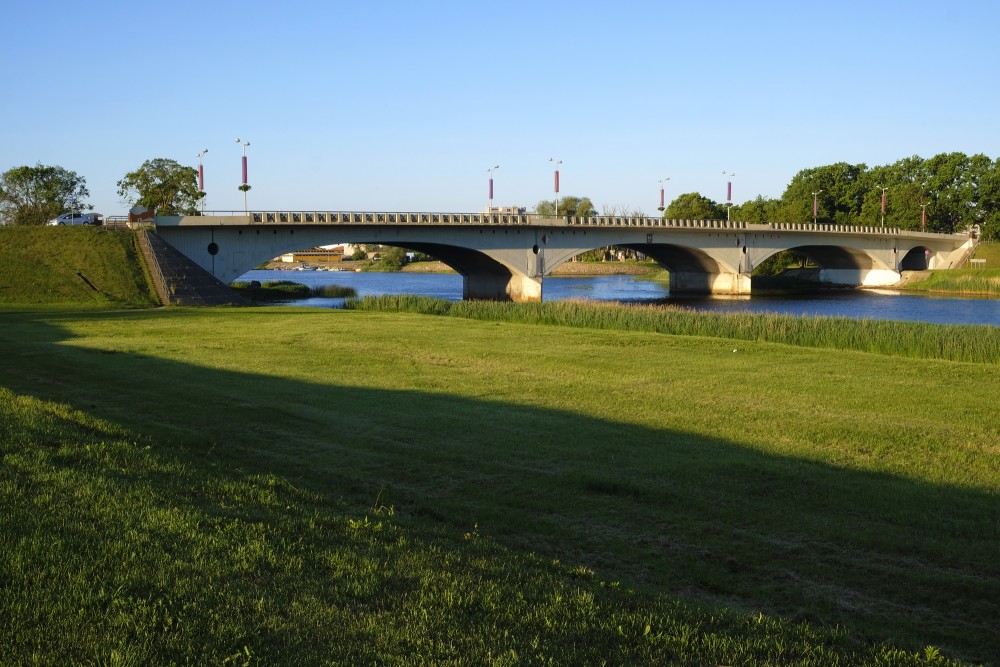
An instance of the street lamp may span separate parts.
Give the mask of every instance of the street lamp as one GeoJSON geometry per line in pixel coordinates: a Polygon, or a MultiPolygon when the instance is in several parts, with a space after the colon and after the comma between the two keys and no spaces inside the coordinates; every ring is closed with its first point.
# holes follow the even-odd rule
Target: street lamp
{"type": "Polygon", "coordinates": [[[881,226],[884,227],[885,225],[885,220],[886,206],[887,198],[886,193],[889,188],[888,187],[876,186],[876,190],[881,189],[881,226]]]}
{"type": "Polygon", "coordinates": [[[244,212],[246,216],[248,214],[247,203],[247,191],[251,188],[248,184],[247,177],[248,172],[247,167],[247,163],[246,148],[250,145],[249,141],[242,142],[240,138],[236,138],[235,142],[243,146],[242,165],[242,183],[239,189],[244,193],[244,212]]]}
{"type": "Polygon", "coordinates": [[[821,189],[817,191],[812,193],[814,199],[813,206],[813,212],[814,226],[817,222],[818,208],[818,195],[824,191],[821,189]]]}
{"type": "Polygon", "coordinates": [[[926,208],[928,205],[928,203],[922,203],[920,205],[922,209],[921,228],[921,232],[926,231],[926,208]]]}
{"type": "Polygon", "coordinates": [[[732,185],[731,178],[736,175],[733,173],[728,173],[725,169],[721,172],[730,180],[727,180],[727,221],[731,220],[730,219],[730,213],[732,198],[732,185]]]}
{"type": "Polygon", "coordinates": [[[496,166],[487,169],[489,176],[489,205],[488,212],[492,214],[493,208],[493,198],[494,194],[493,179],[493,171],[499,169],[500,165],[494,165],[496,166]]]}
{"type": "Polygon", "coordinates": [[[558,204],[559,182],[559,165],[562,164],[562,160],[556,160],[550,157],[549,161],[554,163],[555,167],[554,176],[555,207],[555,217],[559,217],[558,204]]]}
{"type": "Polygon", "coordinates": [[[198,190],[201,195],[202,213],[204,213],[205,207],[204,171],[202,161],[202,156],[208,152],[207,148],[196,154],[199,161],[198,164],[198,190]]]}
{"type": "Polygon", "coordinates": [[[665,211],[664,183],[665,182],[670,180],[670,177],[665,177],[667,178],[658,181],[660,185],[660,204],[658,208],[659,211],[665,211]]]}

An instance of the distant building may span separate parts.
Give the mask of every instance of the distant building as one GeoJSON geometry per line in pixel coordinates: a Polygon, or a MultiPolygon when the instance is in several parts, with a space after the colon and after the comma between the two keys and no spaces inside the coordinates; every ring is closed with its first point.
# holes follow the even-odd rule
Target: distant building
{"type": "Polygon", "coordinates": [[[342,260],[344,253],[344,246],[324,246],[282,254],[279,258],[281,262],[286,263],[309,262],[309,261],[320,262],[336,262],[342,260]]]}

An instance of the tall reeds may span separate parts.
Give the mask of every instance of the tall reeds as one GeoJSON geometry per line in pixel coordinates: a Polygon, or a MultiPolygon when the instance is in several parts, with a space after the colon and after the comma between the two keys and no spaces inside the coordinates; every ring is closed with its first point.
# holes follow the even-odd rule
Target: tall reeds
{"type": "Polygon", "coordinates": [[[488,301],[449,301],[413,295],[385,295],[351,299],[345,301],[345,308],[357,310],[445,315],[473,319],[626,331],[636,331],[778,343],[809,347],[859,351],[913,358],[1000,364],[1000,328],[991,326],[949,325],[898,321],[743,313],[707,313],[674,306],[637,305],[580,301],[564,301],[540,303],[519,303],[488,301]]]}

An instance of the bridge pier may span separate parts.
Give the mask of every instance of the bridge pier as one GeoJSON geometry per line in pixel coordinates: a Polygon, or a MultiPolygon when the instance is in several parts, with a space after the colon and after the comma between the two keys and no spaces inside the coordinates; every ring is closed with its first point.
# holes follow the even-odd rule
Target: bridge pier
{"type": "Polygon", "coordinates": [[[884,287],[894,285],[900,280],[901,276],[899,272],[889,269],[820,269],[819,274],[820,282],[835,285],[843,285],[869,287],[884,287]]]}
{"type": "Polygon", "coordinates": [[[493,273],[472,273],[464,276],[463,285],[463,299],[495,300],[521,302],[542,302],[542,280],[523,275],[501,275],[493,273]]]}
{"type": "Polygon", "coordinates": [[[669,275],[669,290],[671,294],[708,294],[749,295],[751,291],[751,277],[749,273],[722,272],[716,273],[685,271],[671,271],[669,275]]]}

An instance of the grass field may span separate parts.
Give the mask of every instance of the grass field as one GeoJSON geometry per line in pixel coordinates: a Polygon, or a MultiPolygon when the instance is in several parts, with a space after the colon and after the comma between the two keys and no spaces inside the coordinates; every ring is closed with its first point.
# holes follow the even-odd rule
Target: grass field
{"type": "Polygon", "coordinates": [[[790,345],[758,340],[392,313],[269,308],[66,313],[0,310],[0,430],[4,465],[0,485],[0,664],[602,664],[947,664],[943,656],[993,664],[1000,653],[1000,449],[998,364],[790,345]]]}

